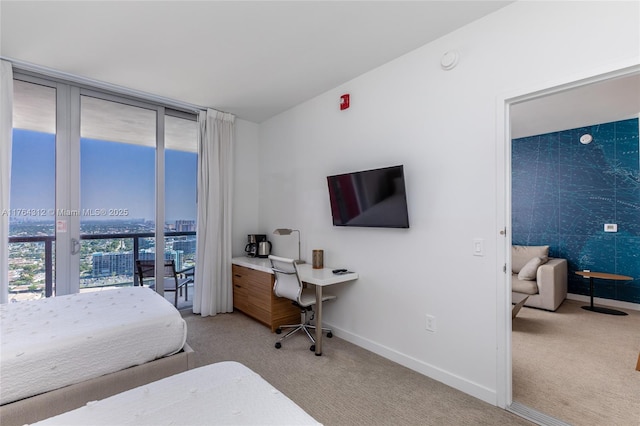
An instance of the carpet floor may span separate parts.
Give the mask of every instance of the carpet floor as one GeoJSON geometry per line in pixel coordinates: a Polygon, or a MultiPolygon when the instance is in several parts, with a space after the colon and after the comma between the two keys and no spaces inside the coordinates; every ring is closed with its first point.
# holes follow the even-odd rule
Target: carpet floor
{"type": "Polygon", "coordinates": [[[626,316],[615,316],[592,312],[581,309],[584,302],[566,300],[555,313],[524,307],[513,321],[512,344],[513,400],[544,413],[576,426],[598,426],[603,425],[640,426],[640,371],[635,370],[640,350],[640,312],[622,309],[630,314],[626,316]]]}
{"type": "Polygon", "coordinates": [[[287,340],[281,349],[273,348],[277,337],[269,329],[239,312],[206,317],[182,312],[188,326],[188,342],[195,352],[196,366],[227,360],[238,361],[249,367],[290,398],[317,420],[327,426],[382,425],[531,425],[531,423],[511,413],[486,403],[377,355],[337,337],[323,340],[323,355],[317,358],[309,349],[310,343],[305,335],[299,334],[287,340]]]}

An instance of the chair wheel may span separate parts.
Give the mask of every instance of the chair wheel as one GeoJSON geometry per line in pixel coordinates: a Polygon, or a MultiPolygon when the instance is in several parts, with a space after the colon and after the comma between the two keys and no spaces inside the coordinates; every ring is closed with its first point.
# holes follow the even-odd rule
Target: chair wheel
{"type": "Polygon", "coordinates": [[[282,330],[279,326],[275,331],[276,334],[281,334],[282,332],[282,330]]]}
{"type": "Polygon", "coordinates": [[[276,342],[275,344],[275,348],[278,349],[282,348],[281,347],[281,343],[280,342],[276,342]]]}
{"type": "Polygon", "coordinates": [[[315,345],[311,345],[310,347],[310,351],[315,352],[315,345]]]}
{"type": "Polygon", "coordinates": [[[327,334],[327,338],[332,338],[333,336],[332,332],[328,332],[327,334]]]}

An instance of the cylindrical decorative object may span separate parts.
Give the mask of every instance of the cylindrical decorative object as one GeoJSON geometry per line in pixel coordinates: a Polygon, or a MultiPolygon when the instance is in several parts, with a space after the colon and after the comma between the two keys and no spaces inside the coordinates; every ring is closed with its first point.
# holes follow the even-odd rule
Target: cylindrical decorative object
{"type": "Polygon", "coordinates": [[[316,249],[312,251],[312,268],[315,269],[321,269],[324,267],[323,264],[323,250],[319,249],[316,249]]]}

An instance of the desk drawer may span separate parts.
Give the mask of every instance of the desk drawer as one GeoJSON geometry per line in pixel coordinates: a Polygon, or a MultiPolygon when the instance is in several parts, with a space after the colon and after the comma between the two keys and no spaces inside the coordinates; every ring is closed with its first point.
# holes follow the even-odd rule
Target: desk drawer
{"type": "Polygon", "coordinates": [[[273,292],[274,275],[266,272],[238,265],[232,265],[232,274],[234,307],[271,328],[273,332],[279,325],[299,322],[300,316],[299,308],[293,306],[290,300],[283,298],[276,297],[273,292]]]}

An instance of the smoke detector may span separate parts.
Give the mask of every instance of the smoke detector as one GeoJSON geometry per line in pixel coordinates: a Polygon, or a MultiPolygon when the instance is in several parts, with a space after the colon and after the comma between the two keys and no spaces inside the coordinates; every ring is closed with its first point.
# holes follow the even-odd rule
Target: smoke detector
{"type": "Polygon", "coordinates": [[[453,50],[452,51],[448,51],[442,56],[441,61],[441,68],[444,70],[450,70],[454,68],[457,64],[459,59],[459,55],[457,51],[453,50]]]}
{"type": "Polygon", "coordinates": [[[586,145],[591,143],[593,139],[593,137],[589,134],[585,134],[580,137],[580,143],[586,145]]]}

